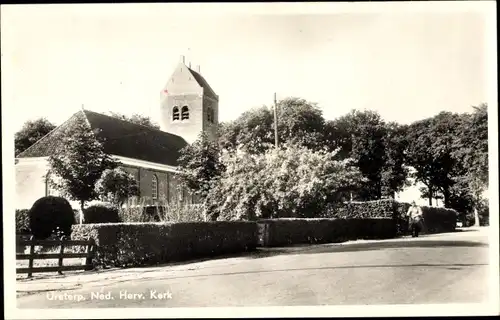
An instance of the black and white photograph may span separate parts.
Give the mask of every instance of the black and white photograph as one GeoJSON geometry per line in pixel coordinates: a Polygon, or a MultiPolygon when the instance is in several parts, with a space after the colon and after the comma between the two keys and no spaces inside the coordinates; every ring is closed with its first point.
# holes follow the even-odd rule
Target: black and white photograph
{"type": "Polygon", "coordinates": [[[496,1],[416,2],[175,3],[41,4],[1,6],[1,54],[4,259],[4,298],[6,319],[148,318],[161,317],[459,316],[499,315],[498,123],[496,1]]]}

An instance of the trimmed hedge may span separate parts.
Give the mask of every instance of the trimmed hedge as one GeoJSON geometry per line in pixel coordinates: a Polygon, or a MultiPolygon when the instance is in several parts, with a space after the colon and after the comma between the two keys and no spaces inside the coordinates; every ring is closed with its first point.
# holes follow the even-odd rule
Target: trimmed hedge
{"type": "Polygon", "coordinates": [[[325,218],[315,219],[302,219],[284,218],[280,219],[261,220],[257,222],[259,226],[261,237],[259,240],[263,246],[282,246],[295,244],[318,243],[331,243],[362,239],[379,239],[392,238],[396,236],[396,229],[392,218],[376,218],[354,219],[329,219],[325,218]]]}
{"type": "MultiPolygon", "coordinates": [[[[410,206],[409,203],[400,202],[390,199],[382,200],[345,203],[334,210],[328,213],[328,217],[348,219],[383,218],[392,218],[396,228],[397,235],[403,235],[408,234],[408,219],[406,215],[410,206]]],[[[423,232],[430,233],[451,232],[455,231],[458,214],[455,210],[446,208],[422,206],[424,221],[424,228],[423,232]]]]}
{"type": "Polygon", "coordinates": [[[113,207],[109,205],[100,204],[98,205],[94,205],[90,206],[84,210],[84,224],[108,223],[116,223],[120,222],[119,212],[118,209],[113,207]]]}
{"type": "Polygon", "coordinates": [[[70,236],[72,226],[75,222],[74,212],[69,202],[65,198],[53,196],[47,196],[36,200],[29,212],[29,226],[32,233],[36,239],[45,239],[54,234],[70,236]]]}
{"type": "Polygon", "coordinates": [[[235,253],[254,250],[257,246],[257,225],[253,222],[195,222],[191,223],[126,223],[104,224],[93,224],[73,225],[72,239],[87,239],[91,237],[95,239],[98,246],[96,264],[102,266],[116,266],[120,267],[148,265],[184,260],[199,257],[215,256],[220,254],[235,253]]]}
{"type": "Polygon", "coordinates": [[[458,214],[455,210],[446,208],[421,206],[424,220],[424,233],[434,233],[451,232],[455,231],[458,214]]]}

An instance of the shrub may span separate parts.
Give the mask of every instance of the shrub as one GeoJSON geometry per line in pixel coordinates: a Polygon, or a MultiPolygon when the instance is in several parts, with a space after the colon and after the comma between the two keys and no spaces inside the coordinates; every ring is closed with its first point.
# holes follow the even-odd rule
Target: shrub
{"type": "Polygon", "coordinates": [[[348,202],[341,205],[336,208],[329,216],[333,218],[348,219],[378,218],[393,218],[395,209],[394,205],[395,201],[393,200],[374,200],[376,201],[356,202],[348,202]]]}
{"type": "Polygon", "coordinates": [[[103,204],[94,205],[90,206],[84,210],[84,223],[88,224],[91,223],[116,223],[120,222],[120,219],[118,209],[110,205],[103,204]]]}
{"type": "Polygon", "coordinates": [[[428,233],[453,232],[454,230],[455,232],[458,213],[452,209],[437,207],[433,207],[421,206],[424,220],[424,224],[425,232],[428,233]]]}
{"type": "Polygon", "coordinates": [[[105,224],[89,224],[73,226],[72,239],[86,239],[90,237],[95,239],[98,247],[96,264],[103,266],[135,266],[155,264],[206,256],[247,251],[255,249],[257,245],[257,224],[250,222],[194,222],[190,223],[127,223],[105,224]]]}
{"type": "Polygon", "coordinates": [[[359,185],[363,179],[361,173],[352,164],[350,160],[341,161],[335,160],[336,152],[316,151],[297,145],[286,144],[281,147],[271,149],[262,154],[252,155],[245,153],[236,153],[225,156],[224,164],[227,169],[211,188],[206,200],[207,208],[213,219],[230,221],[237,220],[254,220],[266,218],[298,217],[302,218],[317,217],[324,212],[329,204],[340,202],[340,196],[346,191],[359,185]]]}
{"type": "Polygon", "coordinates": [[[330,243],[361,239],[377,239],[392,238],[396,236],[396,230],[392,218],[366,218],[362,219],[354,218],[352,219],[280,219],[262,220],[258,221],[262,236],[261,243],[265,246],[279,246],[295,244],[316,243],[330,243]]]}
{"type": "Polygon", "coordinates": [[[71,232],[71,227],[75,222],[74,212],[69,202],[62,197],[48,196],[39,199],[35,202],[29,212],[29,226],[33,234],[36,239],[45,239],[56,233],[61,233],[57,235],[63,235],[70,236],[71,232]]]}
{"type": "Polygon", "coordinates": [[[15,215],[16,225],[16,234],[30,234],[31,230],[29,224],[29,209],[16,209],[15,215]]]}
{"type": "Polygon", "coordinates": [[[123,222],[198,222],[205,221],[204,208],[202,204],[186,204],[174,202],[169,203],[165,199],[160,199],[156,205],[146,205],[146,201],[142,200],[138,203],[134,200],[129,200],[125,206],[119,209],[119,216],[123,222]]]}

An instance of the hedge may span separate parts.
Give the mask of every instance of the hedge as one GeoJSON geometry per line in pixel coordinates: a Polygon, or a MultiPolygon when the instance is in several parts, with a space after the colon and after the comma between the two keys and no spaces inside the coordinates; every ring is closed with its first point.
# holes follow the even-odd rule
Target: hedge
{"type": "Polygon", "coordinates": [[[451,232],[455,231],[458,214],[455,210],[451,209],[437,207],[433,207],[421,206],[424,220],[424,228],[423,232],[428,233],[432,233],[451,232]]]}
{"type": "Polygon", "coordinates": [[[135,223],[93,224],[73,225],[72,239],[86,239],[90,237],[94,238],[98,247],[97,251],[96,264],[102,266],[116,266],[120,267],[148,265],[185,260],[198,257],[203,257],[254,250],[257,246],[257,225],[253,222],[195,222],[191,223],[135,223]]]}
{"type": "Polygon", "coordinates": [[[97,223],[116,223],[120,222],[119,212],[117,208],[116,208],[109,205],[100,204],[96,205],[88,206],[90,207],[84,209],[84,224],[97,223]]]}
{"type": "Polygon", "coordinates": [[[259,240],[263,246],[282,246],[294,244],[317,243],[330,243],[361,239],[377,239],[392,238],[396,236],[396,230],[394,222],[391,218],[337,219],[329,219],[325,218],[317,219],[302,219],[284,218],[280,219],[262,220],[258,221],[259,229],[261,236],[259,240]]]}
{"type": "MultiPolygon", "coordinates": [[[[348,219],[381,218],[392,218],[396,228],[397,235],[403,235],[408,234],[408,220],[406,215],[410,206],[409,203],[400,202],[390,199],[361,202],[354,202],[346,203],[336,208],[328,213],[328,217],[348,219]]],[[[428,233],[453,232],[456,227],[456,222],[458,214],[455,210],[446,208],[422,206],[424,221],[424,228],[423,232],[428,233]]]]}

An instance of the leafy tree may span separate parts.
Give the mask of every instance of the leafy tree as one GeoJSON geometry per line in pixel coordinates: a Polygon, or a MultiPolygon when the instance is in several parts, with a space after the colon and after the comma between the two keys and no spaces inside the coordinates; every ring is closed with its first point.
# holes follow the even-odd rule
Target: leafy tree
{"type": "MultiPolygon", "coordinates": [[[[118,163],[105,153],[102,142],[98,139],[96,135],[85,122],[79,120],[63,139],[57,151],[52,154],[48,160],[51,171],[58,179],[51,178],[48,182],[63,195],[73,200],[80,202],[81,210],[83,213],[85,202],[97,199],[98,195],[95,191],[95,183],[106,169],[112,169],[117,167],[118,163]]],[[[80,224],[83,218],[81,213],[80,218],[80,224]]]]}
{"type": "Polygon", "coordinates": [[[111,116],[127,121],[137,124],[153,128],[154,129],[160,129],[160,126],[152,121],[149,117],[142,115],[138,114],[134,114],[130,116],[114,112],[110,112],[111,116]]]}
{"type": "Polygon", "coordinates": [[[406,157],[405,155],[408,142],[406,138],[408,127],[404,125],[400,125],[396,123],[392,122],[387,124],[386,125],[386,133],[383,140],[385,152],[385,164],[382,170],[381,176],[382,184],[382,194],[394,198],[395,193],[403,190],[403,188],[409,185],[408,176],[409,178],[409,169],[406,165],[406,157]]]}
{"type": "Polygon", "coordinates": [[[304,146],[285,143],[279,148],[270,149],[262,154],[237,153],[225,154],[223,160],[227,169],[215,183],[206,200],[207,211],[212,215],[212,219],[227,220],[253,220],[259,218],[298,217],[317,217],[323,214],[327,206],[345,200],[346,193],[357,188],[362,179],[361,175],[357,169],[347,160],[340,161],[334,160],[335,153],[322,150],[316,152],[304,146]]]}
{"type": "Polygon", "coordinates": [[[431,205],[432,197],[437,191],[444,196],[445,207],[450,207],[452,195],[452,188],[455,182],[454,178],[456,174],[457,165],[456,160],[452,155],[455,149],[458,130],[463,124],[463,118],[461,115],[448,112],[442,112],[434,117],[415,122],[410,125],[408,132],[408,155],[407,157],[409,165],[413,166],[416,171],[414,175],[417,181],[421,182],[428,188],[429,201],[431,205]]]}
{"type": "Polygon", "coordinates": [[[459,199],[469,198],[468,209],[475,212],[475,223],[479,226],[479,217],[478,208],[482,206],[482,193],[488,186],[488,176],[489,172],[488,159],[488,123],[487,104],[482,104],[474,108],[473,114],[465,114],[461,125],[458,129],[458,133],[454,150],[452,156],[455,160],[456,164],[455,175],[456,184],[453,189],[452,196],[459,199]]]}
{"type": "Polygon", "coordinates": [[[187,146],[181,150],[181,155],[179,158],[179,166],[181,173],[180,178],[181,184],[194,193],[198,195],[203,199],[206,197],[213,181],[219,178],[225,168],[221,161],[221,155],[219,147],[216,141],[211,140],[209,136],[204,132],[202,132],[194,143],[187,146]]]}
{"type": "Polygon", "coordinates": [[[264,106],[259,108],[255,108],[245,112],[235,120],[230,122],[220,124],[219,133],[219,143],[222,150],[234,151],[240,148],[245,148],[245,152],[256,153],[261,153],[272,147],[274,143],[273,117],[272,110],[264,106]]]}
{"type": "MultiPolygon", "coordinates": [[[[279,145],[288,142],[303,145],[310,148],[319,149],[323,148],[323,143],[324,119],[321,111],[315,104],[299,98],[291,97],[277,102],[278,134],[279,145]]],[[[274,112],[273,107],[262,106],[243,113],[240,117],[233,121],[221,124],[220,135],[220,145],[222,149],[229,150],[235,150],[239,148],[244,148],[246,152],[253,153],[262,153],[275,146],[274,117],[274,112]]]]}
{"type": "Polygon", "coordinates": [[[25,150],[36,142],[55,128],[56,126],[43,117],[39,119],[25,122],[21,130],[15,133],[15,155],[17,155],[25,150]]]}
{"type": "Polygon", "coordinates": [[[386,165],[386,149],[385,142],[387,134],[386,124],[381,118],[379,114],[373,111],[361,111],[353,110],[348,114],[337,119],[329,124],[330,132],[330,138],[335,139],[330,144],[340,147],[343,154],[352,158],[363,175],[367,179],[364,185],[358,193],[357,197],[361,200],[381,199],[382,195],[382,177],[384,169],[386,165]],[[339,138],[335,138],[334,134],[332,135],[336,131],[341,133],[339,138]]]}
{"type": "Polygon", "coordinates": [[[112,203],[115,207],[120,208],[127,199],[131,197],[139,195],[139,190],[136,179],[130,174],[119,168],[115,168],[113,169],[108,169],[104,170],[101,176],[95,185],[95,190],[102,200],[112,203]]]}

